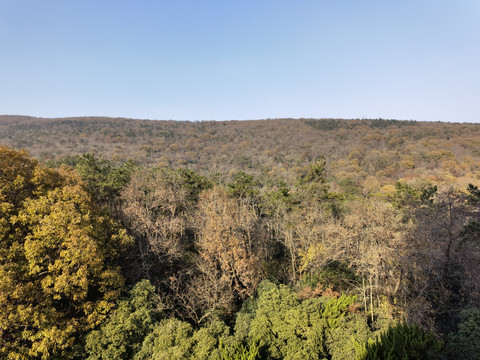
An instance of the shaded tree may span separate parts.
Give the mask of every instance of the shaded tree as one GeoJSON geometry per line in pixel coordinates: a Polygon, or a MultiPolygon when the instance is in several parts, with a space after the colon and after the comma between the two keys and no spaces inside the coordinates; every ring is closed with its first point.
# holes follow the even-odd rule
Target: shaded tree
{"type": "Polygon", "coordinates": [[[458,330],[449,334],[448,337],[447,349],[452,359],[458,358],[459,355],[464,359],[472,360],[480,358],[480,308],[466,308],[460,314],[460,321],[458,325],[458,330]]]}
{"type": "Polygon", "coordinates": [[[379,336],[375,342],[368,343],[365,348],[365,354],[359,358],[365,360],[391,360],[410,359],[414,360],[431,359],[438,359],[443,344],[437,340],[433,334],[426,332],[416,325],[404,322],[393,326],[379,336]]]}

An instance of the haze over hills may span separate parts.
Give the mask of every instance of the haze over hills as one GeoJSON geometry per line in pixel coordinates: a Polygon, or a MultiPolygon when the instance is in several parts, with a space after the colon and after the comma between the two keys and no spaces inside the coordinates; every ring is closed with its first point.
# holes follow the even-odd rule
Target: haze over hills
{"type": "Polygon", "coordinates": [[[468,123],[440,123],[375,119],[277,119],[234,121],[157,121],[120,118],[97,117],[44,118],[3,115],[0,119],[0,143],[18,149],[23,148],[42,161],[57,161],[66,157],[86,153],[94,153],[117,162],[123,162],[131,159],[142,165],[191,169],[201,172],[229,174],[241,170],[260,177],[281,178],[293,183],[311,162],[323,155],[327,161],[327,171],[334,183],[351,191],[369,192],[371,187],[378,188],[402,178],[416,179],[420,178],[438,182],[450,182],[454,179],[464,185],[478,180],[477,172],[480,162],[480,125],[468,123]]]}

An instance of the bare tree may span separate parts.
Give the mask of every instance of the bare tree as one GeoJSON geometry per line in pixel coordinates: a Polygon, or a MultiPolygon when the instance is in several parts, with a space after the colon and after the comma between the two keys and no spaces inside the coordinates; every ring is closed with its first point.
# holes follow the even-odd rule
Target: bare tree
{"type": "Polygon", "coordinates": [[[196,219],[197,237],[196,242],[201,261],[200,269],[206,280],[213,279],[229,284],[230,289],[236,297],[242,299],[253,294],[255,287],[259,280],[259,263],[256,254],[254,233],[256,217],[246,205],[239,204],[236,200],[229,198],[225,191],[219,188],[215,188],[200,195],[196,219]]]}

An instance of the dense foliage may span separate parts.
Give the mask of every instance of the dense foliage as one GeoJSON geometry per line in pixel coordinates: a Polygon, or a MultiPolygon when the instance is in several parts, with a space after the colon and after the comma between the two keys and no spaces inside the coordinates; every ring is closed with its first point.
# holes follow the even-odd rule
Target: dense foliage
{"type": "Polygon", "coordinates": [[[14,116],[0,116],[0,143],[17,148],[27,148],[36,159],[56,161],[65,157],[91,153],[102,154],[106,159],[122,162],[132,159],[141,165],[176,168],[187,168],[205,175],[219,174],[225,180],[233,173],[241,171],[253,175],[265,184],[282,180],[292,186],[304,173],[305,167],[323,155],[326,160],[328,177],[336,189],[355,194],[367,194],[389,191],[384,186],[394,186],[397,180],[421,177],[446,184],[457,181],[465,187],[476,179],[480,158],[480,124],[440,123],[375,119],[350,120],[332,119],[270,119],[258,121],[204,121],[200,122],[156,121],[94,117],[49,119],[14,116]]]}
{"type": "Polygon", "coordinates": [[[47,358],[61,355],[65,357],[72,355],[77,336],[95,327],[103,320],[114,305],[124,283],[117,261],[121,251],[131,241],[125,231],[106,213],[95,206],[85,186],[77,175],[66,168],[51,170],[40,166],[25,155],[1,146],[0,151],[0,207],[2,214],[0,234],[0,351],[1,357],[18,358],[47,358]]]}
{"type": "Polygon", "coordinates": [[[202,123],[145,122],[117,119],[17,119],[2,117],[0,127],[11,129],[10,144],[21,134],[45,165],[23,152],[0,145],[0,357],[10,359],[379,359],[456,358],[458,354],[468,359],[478,358],[478,315],[480,307],[480,206],[478,144],[472,136],[479,130],[474,125],[352,120],[271,120],[259,122],[202,123]],[[77,137],[84,148],[69,147],[69,152],[52,156],[38,151],[55,151],[55,141],[43,145],[30,136],[46,130],[77,137]],[[150,143],[148,157],[132,152],[127,162],[127,152],[150,143]],[[118,133],[113,142],[98,140],[110,132],[118,133]],[[81,152],[102,150],[103,156],[81,152]],[[291,133],[298,133],[298,141],[292,141],[291,133]],[[261,140],[253,132],[264,131],[261,140]]]}
{"type": "Polygon", "coordinates": [[[432,334],[427,333],[416,325],[410,325],[403,323],[390,328],[372,343],[368,343],[365,348],[365,353],[362,360],[384,360],[417,359],[438,359],[439,353],[442,347],[442,343],[437,340],[432,334]]]}

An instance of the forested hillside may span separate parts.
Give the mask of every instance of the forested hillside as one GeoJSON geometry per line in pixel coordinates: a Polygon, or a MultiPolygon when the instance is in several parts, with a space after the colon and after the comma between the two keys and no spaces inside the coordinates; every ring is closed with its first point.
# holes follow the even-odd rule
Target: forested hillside
{"type": "Polygon", "coordinates": [[[286,119],[221,122],[184,122],[99,118],[45,119],[5,116],[0,117],[0,284],[0,357],[10,359],[430,359],[480,359],[480,174],[480,125],[427,123],[394,120],[286,119]]]}
{"type": "Polygon", "coordinates": [[[402,178],[414,178],[421,177],[448,183],[461,181],[465,186],[477,178],[478,163],[480,159],[480,124],[433,123],[395,120],[283,119],[248,121],[204,122],[155,121],[108,118],[77,118],[47,119],[13,116],[0,116],[0,143],[19,149],[27,149],[31,155],[43,162],[86,153],[95,153],[116,162],[123,162],[132,159],[140,165],[191,169],[204,174],[220,173],[224,177],[238,171],[245,171],[267,181],[273,179],[282,179],[293,185],[298,177],[306,171],[306,166],[323,155],[327,161],[327,176],[344,188],[364,194],[402,178]]]}

